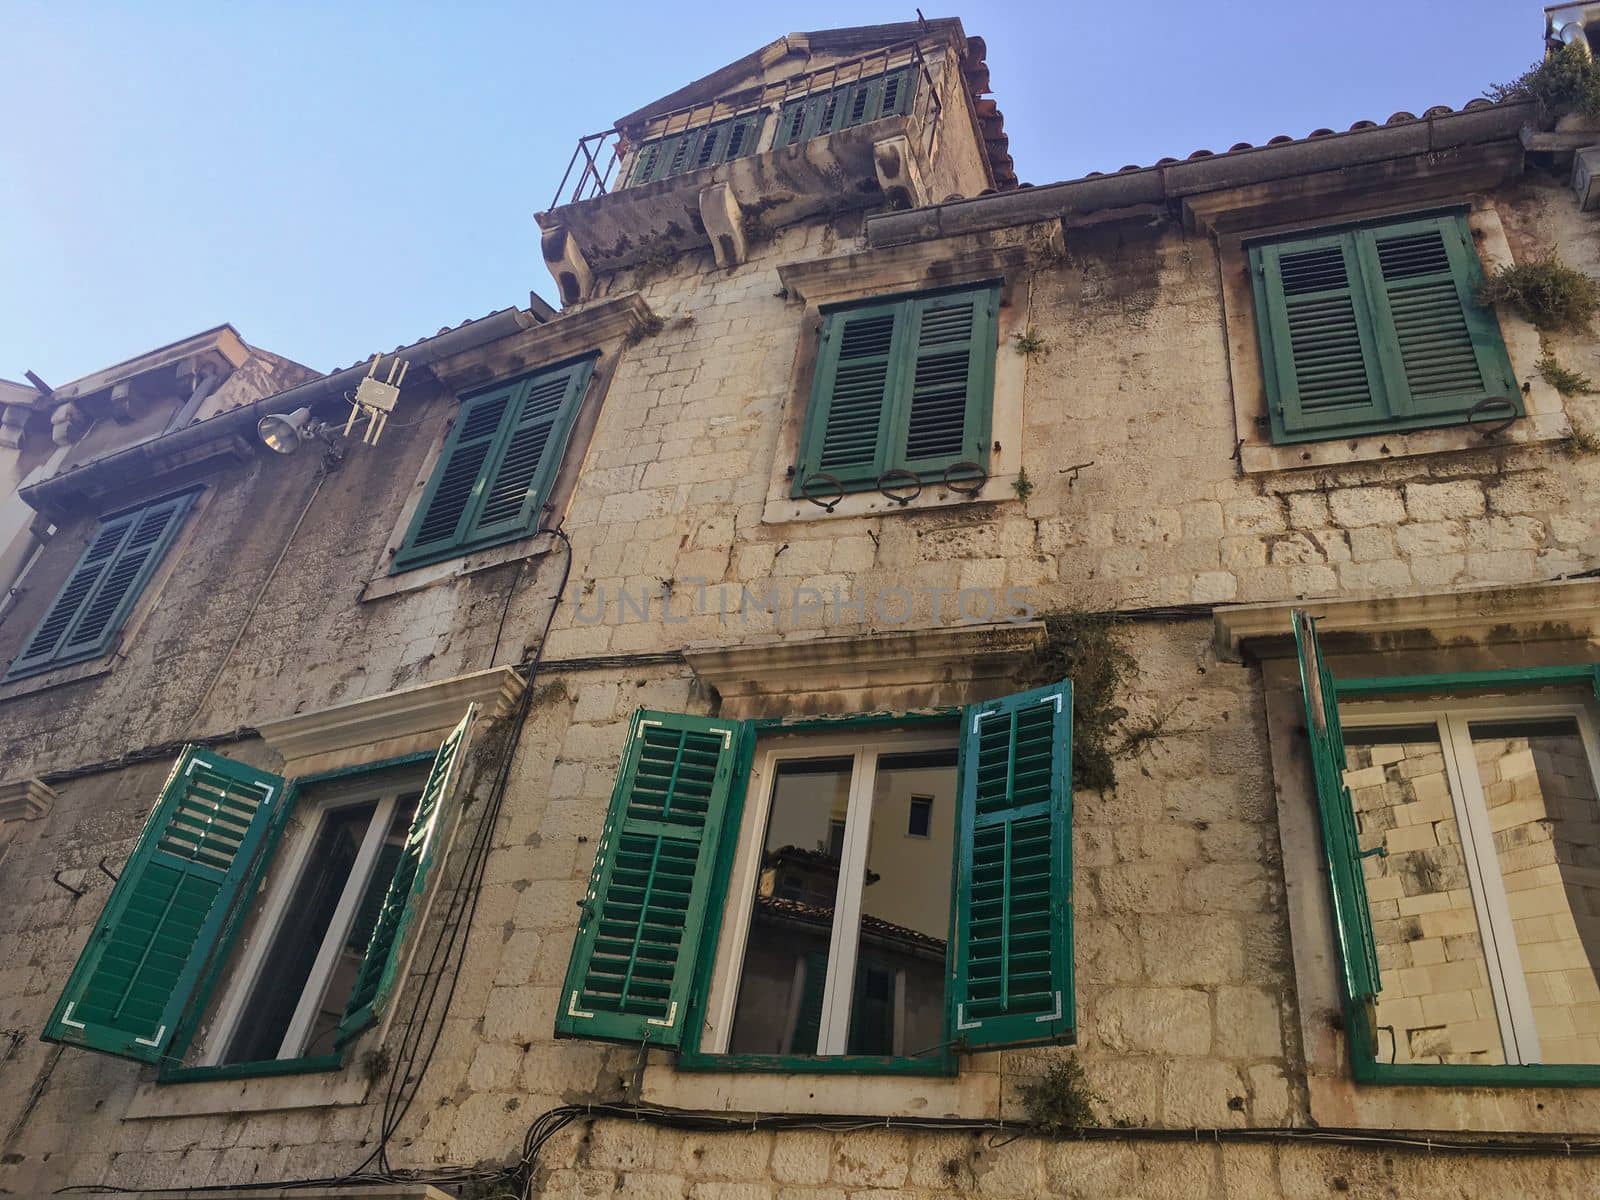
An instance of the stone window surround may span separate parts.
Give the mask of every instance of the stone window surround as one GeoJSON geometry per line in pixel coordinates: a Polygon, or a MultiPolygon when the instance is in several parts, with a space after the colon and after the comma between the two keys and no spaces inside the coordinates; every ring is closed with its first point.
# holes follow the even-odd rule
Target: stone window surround
{"type": "MultiPolygon", "coordinates": [[[[1374,205],[1366,200],[1323,202],[1314,216],[1216,235],[1240,466],[1246,474],[1387,460],[1425,454],[1554,441],[1566,437],[1571,431],[1560,395],[1540,377],[1534,365],[1542,353],[1538,331],[1526,320],[1503,306],[1497,312],[1502,336],[1516,376],[1525,382],[1523,399],[1526,415],[1490,444],[1478,431],[1466,426],[1330,438],[1323,441],[1276,445],[1256,421],[1267,414],[1267,399],[1246,241],[1309,234],[1334,226],[1389,217],[1401,217],[1463,201],[1459,195],[1432,202],[1414,201],[1398,205],[1374,205]]],[[[1514,262],[1509,242],[1497,212],[1483,195],[1475,195],[1467,219],[1486,276],[1496,268],[1514,262]]]]}
{"type": "Polygon", "coordinates": [[[1452,1087],[1354,1083],[1343,1023],[1336,936],[1305,730],[1305,713],[1289,617],[1291,607],[1303,608],[1318,618],[1329,668],[1340,678],[1503,668],[1514,665],[1562,665],[1593,658],[1600,631],[1600,581],[1577,580],[1542,584],[1491,587],[1424,596],[1247,605],[1217,609],[1215,619],[1219,654],[1256,661],[1261,671],[1276,801],[1310,1116],[1317,1123],[1331,1126],[1553,1133],[1584,1126],[1592,1117],[1594,1090],[1568,1087],[1452,1087]]]}
{"type": "MultiPolygon", "coordinates": [[[[897,711],[973,702],[1014,691],[1017,659],[1037,647],[1044,626],[1028,622],[891,631],[863,637],[848,635],[767,639],[747,644],[689,647],[685,656],[698,681],[721,696],[721,715],[743,720],[789,711],[796,714],[897,711]]],[[[682,1107],[724,1110],[875,1115],[971,1117],[996,1111],[1000,1100],[999,1050],[962,1056],[957,1075],[803,1074],[677,1069],[675,1052],[648,1051],[640,1099],[682,1107]]]]}
{"type": "MultiPolygon", "coordinates": [[[[108,674],[125,657],[124,650],[138,639],[146,622],[157,607],[169,581],[194,540],[217,490],[213,486],[201,486],[159,564],[133,606],[107,653],[100,657],[41,672],[0,686],[0,705],[6,701],[108,674]]],[[[28,628],[24,641],[32,635],[36,623],[28,628]]],[[[29,572],[39,564],[36,558],[29,572]]],[[[24,573],[19,585],[28,578],[24,573]]],[[[162,494],[158,488],[151,495],[162,494]]],[[[19,655],[23,643],[18,644],[19,655]]]]}
{"type": "Polygon", "coordinates": [[[654,314],[636,291],[567,310],[550,322],[517,332],[486,347],[475,348],[433,364],[432,372],[449,394],[441,402],[450,408],[450,417],[436,433],[390,535],[360,590],[358,602],[366,603],[452,581],[477,572],[545,554],[556,544],[554,535],[543,532],[390,575],[389,566],[401,546],[423,494],[437,466],[461,393],[589,353],[599,352],[595,367],[568,436],[564,457],[548,493],[547,514],[562,514],[570,501],[612,377],[628,339],[647,333],[654,314]]]}
{"type": "MultiPolygon", "coordinates": [[[[506,717],[521,694],[525,679],[512,668],[504,665],[335,705],[317,711],[256,722],[262,741],[284,760],[281,773],[287,780],[434,750],[469,703],[481,706],[474,733],[482,737],[482,723],[506,717]]],[[[231,1079],[177,1079],[141,1082],[123,1117],[132,1120],[362,1105],[373,1085],[360,1066],[359,1048],[384,1045],[399,1006],[393,1003],[375,1026],[346,1050],[346,1063],[337,1070],[288,1075],[243,1076],[231,1079]]],[[[438,852],[442,860],[448,855],[460,821],[451,819],[438,852]]],[[[465,795],[465,780],[457,779],[456,796],[465,795]]]]}
{"type": "MultiPolygon", "coordinates": [[[[781,410],[777,442],[762,523],[779,524],[1016,500],[1014,484],[1020,474],[1024,395],[1029,357],[1011,350],[1013,335],[1026,332],[1031,304],[1029,248],[1022,244],[959,250],[946,240],[930,241],[779,266],[779,276],[790,302],[804,305],[799,319],[800,339],[787,396],[781,410]],[[1001,296],[998,318],[991,432],[990,475],[977,495],[966,495],[933,484],[904,506],[875,491],[848,493],[829,510],[806,500],[790,498],[791,470],[798,459],[801,434],[811,396],[824,305],[875,299],[999,279],[1001,296]]],[[[1059,248],[1063,239],[1059,220],[1031,228],[1030,233],[1043,230],[1049,245],[1059,248]]]]}

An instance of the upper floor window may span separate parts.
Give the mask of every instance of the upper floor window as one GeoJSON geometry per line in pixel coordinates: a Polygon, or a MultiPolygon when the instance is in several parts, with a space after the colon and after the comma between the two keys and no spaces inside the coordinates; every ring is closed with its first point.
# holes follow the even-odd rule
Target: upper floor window
{"type": "Polygon", "coordinates": [[[774,146],[781,147],[890,116],[909,112],[916,85],[917,69],[908,65],[889,72],[836,85],[784,103],[780,108],[774,146]]]}
{"type": "Polygon", "coordinates": [[[1446,213],[1256,244],[1248,250],[1273,441],[1300,442],[1521,416],[1521,399],[1494,313],[1477,301],[1483,275],[1464,215],[1446,213]]]}
{"type": "Polygon", "coordinates": [[[192,490],[103,517],[67,580],[7,671],[6,682],[65,665],[98,658],[108,652],[139,597],[160,564],[197,493],[192,490]]]}
{"type": "Polygon", "coordinates": [[[572,424],[595,363],[590,357],[499,384],[464,399],[391,569],[397,571],[461,555],[472,550],[521,538],[536,531],[547,494],[558,470],[572,424]]]}
{"type": "Polygon", "coordinates": [[[636,151],[627,181],[628,186],[639,185],[722,163],[755,152],[760,136],[765,113],[756,111],[710,124],[663,135],[643,142],[636,151]]]}
{"type": "Polygon", "coordinates": [[[825,311],[812,394],[802,433],[792,492],[797,498],[935,482],[949,477],[982,478],[988,471],[999,287],[989,285],[825,311]]]}
{"type": "Polygon", "coordinates": [[[1071,691],[1065,682],[891,727],[851,733],[831,719],[810,730],[641,710],[636,718],[600,841],[556,1018],[556,1034],[680,1048],[680,1068],[954,1073],[957,1052],[1069,1040],[1075,1035],[1071,961],[1070,826],[1071,691]],[[928,803],[925,833],[906,838],[920,801],[928,803]]]}

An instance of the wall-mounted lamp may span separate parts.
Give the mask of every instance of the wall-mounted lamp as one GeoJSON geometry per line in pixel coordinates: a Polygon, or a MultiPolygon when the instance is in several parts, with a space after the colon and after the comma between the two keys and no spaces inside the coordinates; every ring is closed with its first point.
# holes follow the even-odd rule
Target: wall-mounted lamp
{"type": "Polygon", "coordinates": [[[283,454],[290,454],[296,451],[302,443],[317,432],[313,425],[309,407],[301,407],[288,414],[273,414],[263,417],[258,423],[258,436],[271,450],[283,454]]]}

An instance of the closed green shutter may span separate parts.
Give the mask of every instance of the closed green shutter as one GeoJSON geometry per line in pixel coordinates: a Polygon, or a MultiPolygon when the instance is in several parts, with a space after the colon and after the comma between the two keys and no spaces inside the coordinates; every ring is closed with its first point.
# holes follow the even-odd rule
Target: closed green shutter
{"type": "Polygon", "coordinates": [[[282,802],[282,779],[201,748],[187,747],[181,754],[42,1034],[46,1041],[63,1042],[147,1062],[162,1060],[223,924],[235,903],[272,817],[282,802]]]}
{"type": "Polygon", "coordinates": [[[636,151],[628,178],[628,186],[640,185],[723,163],[753,153],[758,145],[763,113],[757,111],[643,142],[636,151]]]}
{"type": "Polygon", "coordinates": [[[1463,216],[1446,214],[1251,247],[1250,256],[1273,440],[1290,442],[1463,422],[1485,399],[1504,398],[1510,406],[1495,405],[1494,418],[1523,411],[1495,316],[1476,301],[1482,273],[1463,216]]]}
{"type": "Polygon", "coordinates": [[[890,464],[911,471],[926,480],[940,476],[949,465],[964,460],[986,463],[992,404],[998,290],[990,288],[927,298],[912,302],[908,317],[911,330],[906,342],[910,363],[903,382],[905,397],[897,412],[899,425],[893,445],[904,449],[890,464]]]}
{"type": "Polygon", "coordinates": [[[1313,618],[1298,608],[1292,615],[1323,840],[1328,862],[1331,894],[1346,996],[1353,1000],[1374,997],[1380,989],[1379,971],[1353,803],[1343,781],[1346,759],[1334,679],[1323,660],[1313,618]]]}
{"type": "Polygon", "coordinates": [[[42,620],[9,668],[7,680],[63,665],[100,657],[106,653],[175,536],[196,493],[191,491],[148,504],[140,509],[105,518],[42,620]]]}
{"type": "Polygon", "coordinates": [[[1071,918],[1071,684],[1062,683],[969,707],[963,715],[955,954],[951,995],[954,1041],[970,1049],[1024,1045],[1069,1039],[1075,1034],[1071,918]]]}
{"type": "Polygon", "coordinates": [[[915,92],[916,76],[913,68],[908,66],[886,73],[842,84],[789,101],[780,108],[773,148],[797,144],[825,134],[871,122],[884,117],[908,112],[915,92]]]}
{"type": "Polygon", "coordinates": [[[687,1000],[733,774],[738,730],[736,723],[642,709],[635,717],[590,880],[555,1024],[556,1035],[678,1046],[682,1037],[687,1000]]]}
{"type": "Polygon", "coordinates": [[[531,375],[464,399],[392,568],[399,571],[527,535],[537,528],[543,505],[560,464],[575,416],[595,364],[592,357],[531,375]]]}
{"type": "Polygon", "coordinates": [[[831,311],[825,315],[813,387],[792,488],[793,497],[875,489],[886,471],[908,471],[925,482],[938,482],[953,463],[971,461],[986,469],[992,413],[998,289],[992,286],[831,311]]]}
{"type": "Polygon", "coordinates": [[[343,1047],[376,1021],[396,985],[406,954],[406,936],[426,910],[427,883],[438,854],[440,829],[447,809],[476,706],[469,705],[466,714],[441,744],[437,752],[364,953],[349,1000],[335,1035],[335,1046],[343,1047]]]}

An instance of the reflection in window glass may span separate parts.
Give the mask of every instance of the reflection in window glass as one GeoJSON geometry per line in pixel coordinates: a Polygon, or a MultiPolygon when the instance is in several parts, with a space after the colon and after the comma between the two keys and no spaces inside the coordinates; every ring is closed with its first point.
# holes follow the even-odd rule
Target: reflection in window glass
{"type": "Polygon", "coordinates": [[[782,761],[776,773],[729,1047],[730,1053],[817,1054],[823,994],[829,963],[829,949],[839,884],[840,857],[851,782],[851,758],[782,761]]]}
{"type": "Polygon", "coordinates": [[[1406,727],[1346,728],[1347,771],[1344,778],[1354,805],[1363,851],[1383,847],[1387,856],[1365,856],[1363,866],[1382,979],[1376,1014],[1379,1060],[1400,1063],[1505,1063],[1487,956],[1476,913],[1456,807],[1438,726],[1433,722],[1406,727]]]}
{"type": "Polygon", "coordinates": [[[924,754],[881,756],[877,760],[847,1049],[852,1054],[908,1056],[925,1053],[943,1043],[945,956],[949,923],[954,824],[924,825],[925,832],[912,839],[905,836],[917,806],[952,813],[957,782],[953,749],[924,754]]]}
{"type": "Polygon", "coordinates": [[[1542,1062],[1600,1064],[1600,988],[1594,967],[1600,960],[1600,803],[1576,720],[1566,718],[1469,722],[1471,743],[1493,840],[1494,856],[1502,879],[1542,1062]]]}

